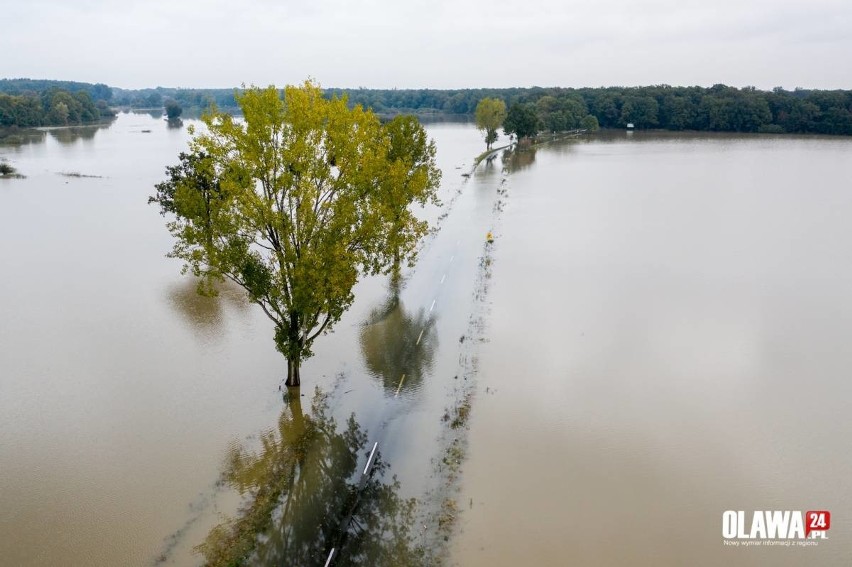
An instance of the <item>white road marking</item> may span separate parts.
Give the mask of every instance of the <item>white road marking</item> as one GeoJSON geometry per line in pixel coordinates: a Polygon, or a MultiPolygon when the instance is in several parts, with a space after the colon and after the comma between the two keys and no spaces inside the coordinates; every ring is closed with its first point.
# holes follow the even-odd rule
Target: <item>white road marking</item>
{"type": "Polygon", "coordinates": [[[443,284],[446,278],[446,274],[444,274],[441,279],[441,282],[439,283],[443,284]]]}
{"type": "Polygon", "coordinates": [[[375,452],[377,448],[378,442],[375,442],[365,467],[363,474],[367,474],[367,472],[369,469],[374,456],[375,452]]]}
{"type": "Polygon", "coordinates": [[[419,344],[422,338],[423,334],[423,331],[424,333],[425,329],[423,329],[418,337],[417,342],[416,340],[416,345],[420,345],[419,344]]]}
{"type": "Polygon", "coordinates": [[[434,309],[436,302],[436,300],[433,300],[429,311],[432,312],[433,308],[434,309]]]}

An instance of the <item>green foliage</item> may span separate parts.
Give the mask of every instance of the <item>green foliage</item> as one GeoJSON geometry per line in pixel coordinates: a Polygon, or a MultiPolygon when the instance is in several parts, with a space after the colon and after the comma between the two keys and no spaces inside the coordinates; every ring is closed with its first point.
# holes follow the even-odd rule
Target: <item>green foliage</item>
{"type": "Polygon", "coordinates": [[[61,90],[69,92],[75,92],[84,91],[88,93],[94,101],[110,101],[112,97],[112,89],[103,83],[94,84],[81,82],[49,80],[37,80],[20,78],[22,79],[0,79],[0,93],[6,93],[12,95],[18,95],[38,93],[53,90],[61,90]]]}
{"type": "MultiPolygon", "coordinates": [[[[502,100],[507,104],[535,104],[544,130],[557,131],[576,129],[586,115],[593,115],[602,128],[622,128],[630,121],[640,128],[660,128],[672,130],[708,130],[754,132],[776,125],[789,133],[812,133],[852,135],[852,90],[823,91],[798,89],[791,91],[778,88],[768,92],[748,87],[740,89],[717,84],[709,88],[657,85],[644,87],[570,88],[529,88],[440,90],[426,89],[329,89],[323,92],[326,98],[348,98],[350,106],[360,105],[391,116],[400,113],[475,115],[476,106],[485,98],[502,100]]],[[[206,109],[214,105],[223,108],[235,108],[240,91],[233,89],[182,89],[158,87],[151,89],[129,90],[85,83],[20,79],[1,79],[0,93],[8,93],[13,99],[0,94],[0,126],[34,126],[51,125],[46,117],[50,110],[38,102],[38,94],[54,89],[71,92],[86,91],[95,102],[101,117],[111,115],[106,100],[117,106],[144,107],[159,107],[166,98],[175,99],[185,111],[206,109]]]]}
{"type": "Polygon", "coordinates": [[[318,86],[308,81],[300,87],[286,87],[283,99],[274,87],[248,89],[239,98],[244,121],[214,110],[203,118],[208,132],[194,136],[189,153],[180,155],[181,164],[166,169],[170,179],[157,185],[157,195],[150,200],[159,203],[163,213],[176,215],[167,225],[176,241],[171,256],[184,260],[186,268],[206,281],[227,278],[238,284],[275,324],[275,345],[288,361],[288,385],[299,385],[298,367],[310,354],[314,339],[334,326],[354,300],[352,289],[361,274],[385,273],[398,268],[400,262],[413,260],[417,240],[426,232],[426,225],[413,215],[408,206],[434,201],[440,175],[434,162],[435,148],[416,119],[401,117],[383,126],[373,112],[348,107],[345,99],[324,99],[318,86]]]}
{"type": "Polygon", "coordinates": [[[164,106],[168,120],[175,120],[181,116],[183,109],[177,101],[173,99],[167,99],[164,106]]]}
{"type": "Polygon", "coordinates": [[[558,98],[547,94],[536,101],[536,110],[541,122],[541,126],[546,130],[552,132],[562,132],[576,129],[580,127],[580,122],[588,113],[585,103],[581,98],[574,96],[565,96],[558,98]]]}
{"type": "Polygon", "coordinates": [[[149,108],[157,108],[163,105],[163,96],[158,92],[153,92],[145,97],[143,105],[149,108]]]}
{"type": "Polygon", "coordinates": [[[618,125],[623,127],[630,123],[634,124],[636,128],[644,129],[657,127],[659,123],[658,118],[659,106],[657,102],[653,97],[645,96],[633,96],[631,95],[624,98],[622,103],[620,119],[618,125]]]}
{"type": "Polygon", "coordinates": [[[623,128],[627,122],[633,122],[637,128],[660,128],[674,130],[707,130],[756,132],[774,124],[791,133],[852,134],[852,91],[814,91],[804,90],[786,91],[780,88],[767,92],[748,87],[740,89],[719,84],[709,88],[660,85],[628,88],[620,87],[570,89],[561,88],[436,90],[369,90],[333,91],[338,94],[347,93],[351,101],[383,110],[402,109],[419,112],[471,113],[482,98],[498,98],[512,104],[534,104],[544,130],[559,131],[578,128],[586,115],[594,116],[602,128],[623,128]]]}
{"type": "Polygon", "coordinates": [[[112,116],[105,102],[100,101],[96,104],[89,93],[81,90],[74,93],[58,89],[51,89],[38,94],[31,93],[16,95],[0,94],[0,126],[11,127],[11,126],[24,127],[78,125],[95,122],[106,116],[112,116]]]}
{"type": "Polygon", "coordinates": [[[409,206],[414,203],[424,206],[428,203],[439,204],[436,194],[441,175],[435,161],[436,149],[434,142],[429,140],[424,129],[415,117],[399,115],[383,125],[389,145],[387,156],[388,164],[384,176],[380,199],[375,201],[375,206],[383,208],[382,215],[388,223],[384,245],[377,250],[381,264],[390,265],[393,276],[398,276],[402,261],[406,258],[413,261],[416,244],[426,234],[428,227],[427,222],[418,220],[409,206]]]}
{"type": "Polygon", "coordinates": [[[524,138],[534,137],[538,132],[540,128],[540,120],[535,107],[531,104],[523,104],[515,103],[509,109],[504,124],[504,130],[507,135],[516,135],[519,141],[524,138]]]}
{"type": "Polygon", "coordinates": [[[585,115],[580,122],[580,128],[584,130],[591,131],[597,131],[599,128],[599,124],[597,118],[593,115],[585,115]]]}
{"type": "Polygon", "coordinates": [[[160,106],[164,100],[174,100],[186,111],[202,112],[213,107],[229,109],[236,109],[238,106],[236,98],[241,91],[236,89],[186,89],[157,87],[144,89],[132,90],[114,88],[113,103],[118,106],[136,108],[154,108],[160,106]]]}
{"type": "MultiPolygon", "coordinates": [[[[485,98],[502,100],[509,106],[515,103],[535,105],[544,130],[556,132],[578,128],[585,115],[593,115],[602,128],[622,128],[630,121],[640,128],[660,128],[674,130],[715,130],[753,132],[773,123],[785,131],[852,135],[852,91],[788,91],[778,88],[768,92],[748,87],[741,89],[720,85],[708,88],[659,85],[645,87],[561,88],[457,89],[453,90],[415,89],[408,90],[332,89],[324,91],[327,97],[348,97],[350,105],[358,105],[391,115],[401,112],[427,114],[440,113],[475,115],[476,106],[485,98]]],[[[134,91],[115,89],[114,101],[122,105],[146,106],[148,96],[154,93],[177,100],[185,108],[207,108],[212,102],[222,107],[235,107],[235,91],[231,89],[188,90],[159,88],[134,91]]]]}
{"type": "Polygon", "coordinates": [[[484,98],[476,105],[475,116],[475,120],[477,128],[485,132],[485,138],[487,149],[491,149],[492,144],[498,139],[497,129],[502,126],[507,114],[505,101],[495,98],[484,98]]]}
{"type": "MultiPolygon", "coordinates": [[[[52,123],[62,125],[66,125],[68,124],[71,111],[68,104],[62,99],[51,104],[51,110],[49,117],[52,123]]],[[[77,116],[79,113],[75,113],[77,116]]]]}
{"type": "Polygon", "coordinates": [[[768,124],[764,125],[761,125],[758,130],[759,133],[777,134],[781,134],[785,133],[784,129],[780,126],[776,124],[768,124]]]}

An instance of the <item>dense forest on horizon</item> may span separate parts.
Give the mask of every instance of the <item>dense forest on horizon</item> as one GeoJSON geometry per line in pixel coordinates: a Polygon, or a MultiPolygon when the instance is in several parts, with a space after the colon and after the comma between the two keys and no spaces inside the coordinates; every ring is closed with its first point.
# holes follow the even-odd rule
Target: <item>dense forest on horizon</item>
{"type": "MultiPolygon", "coordinates": [[[[563,88],[559,87],[455,89],[451,90],[421,89],[325,89],[326,96],[347,96],[351,105],[360,104],[384,115],[403,113],[472,115],[478,102],[485,97],[502,99],[508,107],[515,103],[534,107],[539,117],[541,130],[558,131],[577,128],[586,115],[594,116],[602,128],[623,128],[630,122],[638,129],[651,129],[852,135],[852,90],[785,90],[780,87],[767,92],[752,87],[738,88],[719,84],[711,87],[676,87],[665,85],[636,87],[563,88]]],[[[155,88],[131,90],[95,84],[24,79],[0,79],[0,93],[22,97],[42,96],[52,88],[87,93],[97,105],[130,108],[161,108],[167,100],[175,100],[186,110],[198,112],[214,104],[225,110],[236,108],[235,95],[239,89],[209,89],[155,88]]],[[[0,126],[10,120],[4,112],[0,101],[0,126]]]]}
{"type": "Polygon", "coordinates": [[[108,102],[112,96],[111,89],[107,85],[60,81],[17,79],[0,79],[0,127],[30,127],[76,125],[93,123],[115,115],[108,102]]]}

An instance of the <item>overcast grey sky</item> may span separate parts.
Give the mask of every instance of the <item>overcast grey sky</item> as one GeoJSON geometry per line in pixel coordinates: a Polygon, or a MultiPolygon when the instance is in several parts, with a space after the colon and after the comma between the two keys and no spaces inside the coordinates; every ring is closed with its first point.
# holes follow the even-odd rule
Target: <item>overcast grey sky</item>
{"type": "Polygon", "coordinates": [[[326,87],[421,88],[499,87],[506,86],[713,85],[772,87],[852,88],[852,0],[599,0],[453,0],[246,0],[242,2],[211,0],[0,0],[3,17],[0,45],[0,76],[78,80],[128,88],[156,86],[215,87],[298,83],[310,76],[326,87]]]}

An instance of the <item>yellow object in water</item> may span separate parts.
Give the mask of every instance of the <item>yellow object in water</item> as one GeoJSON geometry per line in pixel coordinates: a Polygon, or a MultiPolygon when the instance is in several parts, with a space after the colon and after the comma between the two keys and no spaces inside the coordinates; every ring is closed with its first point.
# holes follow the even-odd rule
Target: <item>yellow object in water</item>
{"type": "Polygon", "coordinates": [[[486,238],[488,243],[493,243],[493,236],[491,232],[489,231],[487,234],[486,238]]]}

